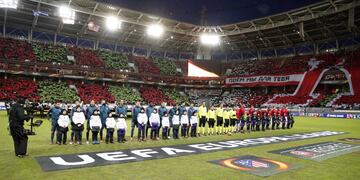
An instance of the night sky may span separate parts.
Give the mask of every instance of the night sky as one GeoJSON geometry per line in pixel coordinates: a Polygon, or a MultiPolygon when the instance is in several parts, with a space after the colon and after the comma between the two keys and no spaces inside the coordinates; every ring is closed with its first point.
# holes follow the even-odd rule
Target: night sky
{"type": "Polygon", "coordinates": [[[204,5],[208,11],[208,25],[221,25],[239,22],[253,19],[271,15],[294,9],[321,1],[319,0],[96,0],[99,2],[103,2],[108,3],[122,7],[147,13],[180,21],[200,25],[201,10],[204,5]]]}

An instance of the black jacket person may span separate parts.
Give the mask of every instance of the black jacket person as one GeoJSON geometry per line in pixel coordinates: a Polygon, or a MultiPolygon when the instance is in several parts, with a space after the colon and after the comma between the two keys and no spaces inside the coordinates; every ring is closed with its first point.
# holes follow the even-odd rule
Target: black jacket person
{"type": "Polygon", "coordinates": [[[9,120],[10,132],[14,142],[15,154],[15,155],[19,157],[23,157],[26,153],[27,151],[27,147],[28,137],[24,130],[24,121],[28,121],[31,117],[27,115],[25,115],[24,106],[23,108],[24,101],[20,99],[17,103],[13,104],[10,110],[9,115],[9,120]]]}

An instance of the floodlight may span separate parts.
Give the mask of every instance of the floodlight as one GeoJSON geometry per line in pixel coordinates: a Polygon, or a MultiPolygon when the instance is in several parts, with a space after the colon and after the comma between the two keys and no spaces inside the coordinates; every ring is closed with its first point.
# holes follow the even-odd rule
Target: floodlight
{"type": "Polygon", "coordinates": [[[59,16],[61,17],[64,24],[74,24],[75,22],[75,11],[70,8],[67,6],[61,6],[59,9],[59,16]]]}
{"type": "Polygon", "coordinates": [[[0,0],[0,8],[7,8],[16,9],[18,4],[18,0],[0,0]]]}
{"type": "Polygon", "coordinates": [[[205,34],[201,34],[200,37],[200,42],[205,45],[214,46],[219,45],[220,43],[220,36],[219,36],[215,34],[211,34],[203,33],[205,34]]]}
{"type": "Polygon", "coordinates": [[[149,26],[148,26],[147,30],[147,34],[151,37],[153,37],[157,38],[163,35],[164,31],[164,30],[163,26],[162,26],[158,24],[154,24],[149,26]]]}
{"type": "Polygon", "coordinates": [[[122,23],[117,17],[113,16],[109,16],[106,18],[106,22],[105,23],[108,30],[113,31],[114,31],[121,28],[121,25],[122,23]]]}

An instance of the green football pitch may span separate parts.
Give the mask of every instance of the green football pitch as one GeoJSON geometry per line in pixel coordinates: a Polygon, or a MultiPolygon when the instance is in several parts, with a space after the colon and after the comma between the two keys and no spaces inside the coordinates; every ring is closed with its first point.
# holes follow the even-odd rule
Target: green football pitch
{"type": "MultiPolygon", "coordinates": [[[[360,175],[360,151],[355,152],[329,159],[319,162],[292,157],[269,153],[268,151],[329,141],[338,141],[338,139],[349,137],[360,138],[360,120],[346,119],[336,119],[309,117],[296,117],[296,123],[293,129],[261,132],[256,132],[248,134],[235,134],[231,136],[225,135],[204,136],[196,138],[191,138],[175,140],[139,142],[135,141],[122,144],[117,143],[113,144],[87,145],[50,145],[50,124],[48,120],[44,120],[43,126],[35,129],[37,135],[29,137],[28,156],[22,159],[15,157],[13,150],[12,140],[7,130],[7,119],[6,112],[2,111],[0,113],[0,179],[105,179],[222,179],[262,179],[264,178],[209,163],[208,161],[246,155],[252,155],[267,158],[300,166],[299,168],[273,175],[266,178],[267,179],[359,179],[360,175]],[[348,132],[346,134],[295,141],[251,147],[184,156],[180,157],[102,166],[49,172],[44,172],[34,158],[40,156],[70,154],[75,154],[87,152],[112,151],[126,149],[133,149],[149,147],[177,145],[178,144],[191,144],[204,142],[261,137],[319,131],[325,130],[340,131],[348,132]]],[[[128,137],[130,132],[128,129],[127,135],[128,137]]]]}

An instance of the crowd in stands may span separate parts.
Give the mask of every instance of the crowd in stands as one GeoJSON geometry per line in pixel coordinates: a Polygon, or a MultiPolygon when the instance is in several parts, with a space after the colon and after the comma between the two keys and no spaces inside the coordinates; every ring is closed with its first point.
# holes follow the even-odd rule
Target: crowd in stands
{"type": "Polygon", "coordinates": [[[144,57],[136,56],[132,56],[131,55],[130,60],[134,61],[138,68],[138,72],[141,73],[145,73],[160,74],[160,69],[151,61],[144,57]]]}
{"type": "Polygon", "coordinates": [[[69,50],[69,54],[73,56],[74,56],[77,65],[92,67],[104,67],[104,63],[103,62],[97,55],[95,51],[88,49],[81,48],[75,47],[70,47],[69,50]]]}
{"type": "Polygon", "coordinates": [[[39,81],[37,82],[38,86],[38,92],[42,102],[53,102],[57,101],[68,102],[73,102],[79,99],[80,98],[76,95],[76,91],[73,89],[71,89],[67,83],[62,81],[56,81],[58,82],[46,80],[44,81],[39,81]]]}
{"type": "Polygon", "coordinates": [[[110,85],[108,90],[115,98],[118,103],[120,100],[124,100],[124,101],[132,104],[136,102],[137,101],[142,100],[140,93],[135,89],[129,87],[125,87],[121,86],[110,85]]]}
{"type": "Polygon", "coordinates": [[[232,69],[231,73],[228,75],[232,76],[253,75],[275,74],[279,74],[300,73],[305,72],[308,68],[307,64],[309,60],[309,57],[305,56],[300,56],[298,57],[287,58],[279,59],[274,59],[252,60],[247,60],[232,64],[236,66],[236,67],[232,69]]]}
{"type": "Polygon", "coordinates": [[[171,99],[167,96],[165,95],[161,89],[150,87],[144,87],[140,88],[141,95],[144,100],[149,103],[152,103],[158,105],[162,103],[163,102],[165,102],[169,104],[175,104],[175,101],[171,99]]]}
{"type": "Polygon", "coordinates": [[[20,40],[17,40],[9,38],[0,38],[0,58],[11,59],[20,60],[24,60],[31,61],[31,62],[35,61],[35,56],[32,50],[32,48],[30,44],[28,42],[20,40]]]}
{"type": "MultiPolygon", "coordinates": [[[[339,105],[348,107],[359,104],[360,100],[360,89],[359,85],[360,77],[355,69],[360,67],[360,49],[356,51],[320,54],[315,56],[299,56],[288,58],[283,58],[260,60],[248,60],[235,63],[227,63],[226,67],[236,66],[229,75],[235,76],[244,75],[278,74],[303,73],[311,69],[314,71],[336,66],[342,66],[348,69],[352,69],[352,75],[354,94],[349,94],[349,91],[330,92],[318,91],[310,95],[310,94],[295,96],[291,95],[295,90],[286,93],[273,91],[265,92],[244,88],[231,90],[227,93],[219,89],[190,90],[186,92],[189,97],[187,98],[177,90],[166,88],[161,90],[156,88],[141,88],[139,93],[128,88],[124,88],[116,86],[105,86],[93,84],[85,84],[77,85],[77,91],[69,88],[67,83],[63,83],[41,81],[37,83],[31,80],[21,80],[14,82],[11,80],[2,79],[1,84],[13,84],[11,88],[3,85],[0,99],[9,99],[23,97],[31,99],[48,101],[56,99],[60,99],[64,101],[73,101],[78,96],[86,102],[96,96],[100,99],[106,99],[111,102],[118,100],[124,93],[130,98],[126,100],[132,102],[142,98],[148,102],[159,103],[164,99],[169,103],[192,102],[197,103],[209,99],[210,103],[217,104],[223,103],[228,104],[242,103],[247,105],[260,106],[264,104],[296,104],[312,106],[320,106],[339,105]],[[49,97],[52,92],[62,92],[53,97],[49,97]],[[313,66],[308,62],[319,63],[313,66]]],[[[25,41],[7,38],[0,38],[0,58],[11,60],[38,62],[56,64],[73,64],[88,68],[93,67],[104,69],[115,69],[120,70],[129,69],[128,62],[134,62],[137,68],[138,73],[162,74],[167,76],[159,78],[147,77],[156,82],[183,83],[189,82],[194,80],[175,79],[171,79],[171,76],[177,75],[177,68],[179,67],[186,71],[186,65],[185,61],[174,61],[163,58],[148,58],[136,56],[130,56],[105,50],[96,51],[73,46],[65,46],[39,43],[35,42],[29,43],[25,41]],[[68,59],[68,55],[74,56],[74,61],[68,59]]],[[[346,76],[340,72],[327,73],[323,79],[327,81],[340,80],[346,80],[346,76]]],[[[50,73],[59,72],[66,75],[65,71],[60,68],[53,71],[46,69],[38,72],[46,72],[50,73]]],[[[200,80],[192,82],[193,84],[204,83],[205,81],[200,80]]],[[[96,72],[87,71],[87,75],[92,74],[96,76],[96,72]]],[[[11,71],[18,65],[12,65],[11,71]]],[[[16,70],[27,70],[20,68],[16,70]]]]}
{"type": "Polygon", "coordinates": [[[276,74],[288,74],[303,73],[306,71],[310,70],[313,66],[308,62],[312,60],[314,61],[318,61],[316,68],[321,69],[327,68],[333,66],[339,62],[339,57],[336,55],[331,53],[328,53],[315,56],[299,56],[284,58],[267,59],[259,60],[247,60],[234,63],[230,63],[225,67],[235,66],[229,75],[232,76],[255,75],[262,75],[267,74],[265,75],[276,74]]]}
{"type": "Polygon", "coordinates": [[[56,45],[47,44],[35,43],[36,42],[32,43],[32,49],[36,57],[36,60],[42,62],[50,63],[69,64],[74,64],[74,61],[69,61],[67,58],[67,56],[68,52],[66,46],[56,45]]]}
{"type": "Polygon", "coordinates": [[[177,103],[175,104],[180,104],[186,102],[184,103],[189,103],[189,100],[187,96],[183,94],[181,94],[178,90],[169,88],[162,88],[162,90],[166,96],[175,101],[177,103]]]}
{"type": "Polygon", "coordinates": [[[108,88],[109,87],[96,84],[87,84],[83,83],[85,84],[77,84],[76,86],[78,94],[83,102],[88,103],[92,100],[96,100],[94,101],[99,102],[103,99],[105,99],[109,102],[115,102],[115,98],[108,90],[108,88]]]}
{"type": "Polygon", "coordinates": [[[100,50],[99,53],[99,57],[104,61],[105,67],[105,68],[123,70],[127,70],[129,69],[128,64],[128,59],[127,55],[119,53],[115,53],[108,50],[100,50]]]}
{"type": "Polygon", "coordinates": [[[177,69],[176,65],[172,60],[161,58],[152,58],[153,63],[160,69],[160,73],[166,75],[173,76],[177,74],[176,69],[177,69]]]}
{"type": "Polygon", "coordinates": [[[6,101],[11,100],[15,100],[20,98],[27,99],[31,101],[38,101],[41,99],[40,98],[37,93],[37,86],[35,82],[33,80],[29,79],[7,79],[1,78],[0,81],[0,100],[6,101]]]}

